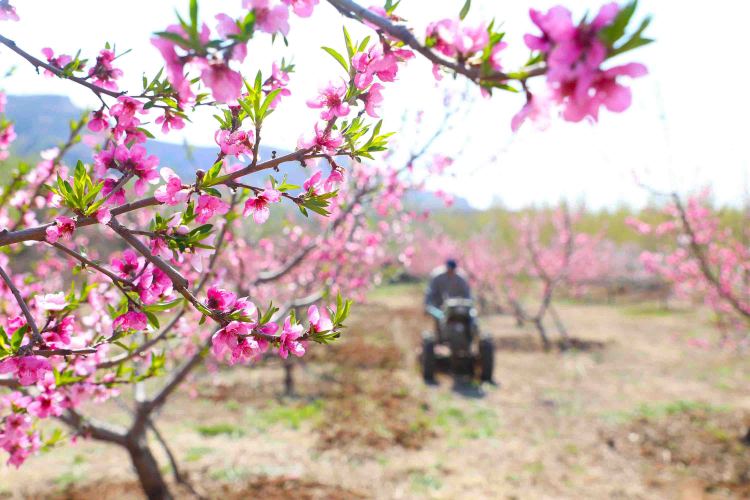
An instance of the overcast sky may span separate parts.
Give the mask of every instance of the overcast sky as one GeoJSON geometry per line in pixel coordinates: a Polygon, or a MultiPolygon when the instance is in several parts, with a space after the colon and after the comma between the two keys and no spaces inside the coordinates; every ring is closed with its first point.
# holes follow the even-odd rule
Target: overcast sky
{"type": "MultiPolygon", "coordinates": [[[[633,181],[633,171],[655,188],[689,190],[711,183],[719,203],[739,203],[748,184],[749,151],[747,118],[750,114],[747,24],[750,14],[750,2],[743,0],[716,0],[710,3],[642,0],[637,17],[650,13],[655,17],[648,33],[657,43],[624,55],[621,62],[638,61],[647,64],[651,75],[633,82],[633,107],[624,114],[603,113],[599,124],[568,124],[558,120],[543,133],[527,125],[515,136],[510,132],[510,119],[523,103],[523,96],[501,93],[486,101],[473,91],[466,104],[467,113],[455,122],[455,129],[440,141],[437,151],[456,156],[455,177],[434,181],[431,187],[449,190],[481,208],[494,199],[514,208],[532,203],[553,203],[561,198],[600,207],[624,203],[642,205],[648,197],[633,181]]],[[[20,23],[2,22],[0,32],[37,56],[43,46],[52,46],[56,52],[75,53],[79,48],[92,58],[106,40],[132,52],[117,61],[126,74],[121,88],[139,90],[142,72],[153,75],[163,63],[149,41],[150,34],[174,22],[174,8],[186,11],[188,0],[134,0],[124,3],[95,0],[16,0],[20,23]],[[114,14],[117,4],[125,7],[114,14]]],[[[340,26],[345,22],[361,39],[368,30],[342,18],[324,0],[310,19],[292,19],[288,48],[263,36],[251,43],[249,55],[241,69],[247,76],[270,67],[271,60],[293,57],[297,68],[290,87],[293,95],[268,122],[263,136],[266,144],[292,150],[300,133],[310,129],[318,113],[304,104],[332,76],[342,71],[319,47],[325,45],[343,50],[340,26]]],[[[415,143],[414,134],[427,133],[442,114],[444,86],[461,86],[461,82],[434,83],[428,63],[419,60],[410,64],[386,93],[385,130],[401,128],[403,112],[426,111],[421,124],[407,122],[406,143],[415,143]]],[[[527,57],[521,36],[533,29],[527,13],[530,6],[545,10],[556,1],[474,0],[469,23],[494,16],[508,29],[507,69],[513,68],[527,57]]],[[[98,101],[92,94],[72,83],[45,79],[8,50],[1,50],[0,70],[18,64],[16,74],[0,83],[9,94],[67,94],[81,107],[95,107],[98,101]]],[[[456,14],[464,0],[403,0],[399,12],[422,32],[427,22],[456,14]]],[[[198,117],[182,136],[170,135],[166,140],[205,145],[213,144],[214,121],[208,116],[198,117]]],[[[240,0],[203,0],[201,16],[213,30],[216,12],[240,13],[240,0]]],[[[566,3],[577,15],[598,9],[602,2],[573,0],[566,3]]]]}

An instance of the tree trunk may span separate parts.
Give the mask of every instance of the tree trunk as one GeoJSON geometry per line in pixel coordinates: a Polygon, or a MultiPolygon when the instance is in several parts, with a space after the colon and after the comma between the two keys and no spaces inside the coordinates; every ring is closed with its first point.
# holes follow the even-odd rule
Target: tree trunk
{"type": "Polygon", "coordinates": [[[545,352],[546,351],[550,350],[551,346],[550,342],[546,333],[546,330],[543,323],[542,319],[534,319],[534,325],[536,326],[544,347],[545,352]]]}
{"type": "Polygon", "coordinates": [[[285,395],[288,396],[292,396],[294,393],[294,387],[293,366],[291,358],[284,360],[284,369],[285,375],[284,379],[285,395]]]}
{"type": "Polygon", "coordinates": [[[158,500],[171,499],[172,496],[161,472],[158,463],[145,440],[145,435],[140,438],[133,441],[127,445],[127,449],[130,456],[133,467],[137,475],[142,488],[147,497],[151,500],[158,500]]]}

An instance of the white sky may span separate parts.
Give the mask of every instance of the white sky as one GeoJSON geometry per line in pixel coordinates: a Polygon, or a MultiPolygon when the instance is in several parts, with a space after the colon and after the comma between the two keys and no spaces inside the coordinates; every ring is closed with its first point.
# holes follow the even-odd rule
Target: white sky
{"type": "MultiPolygon", "coordinates": [[[[584,200],[592,207],[645,203],[646,195],[633,181],[633,170],[646,182],[660,189],[694,189],[711,182],[718,202],[739,203],[745,190],[750,160],[747,119],[750,114],[747,21],[750,16],[750,3],[745,0],[715,0],[709,4],[671,0],[642,0],[637,16],[651,12],[655,18],[647,33],[656,43],[623,56],[623,61],[643,61],[651,74],[633,82],[634,104],[625,114],[603,112],[599,125],[569,124],[557,120],[543,133],[526,124],[515,137],[510,133],[510,119],[523,103],[523,96],[499,92],[490,101],[477,97],[452,134],[439,142],[439,152],[459,154],[454,167],[457,176],[432,182],[432,188],[442,188],[468,199],[470,203],[481,208],[497,198],[512,208],[532,203],[552,203],[562,198],[573,201],[584,200]]],[[[106,40],[134,51],[117,61],[125,73],[122,88],[139,91],[142,71],[152,75],[162,64],[157,51],[149,43],[150,34],[174,22],[174,9],[187,10],[187,0],[131,0],[125,4],[96,0],[16,0],[21,23],[0,23],[0,32],[37,56],[43,46],[51,46],[56,52],[73,53],[80,48],[92,58],[106,40]]],[[[278,43],[272,48],[266,35],[251,43],[249,55],[241,70],[250,78],[259,68],[267,72],[271,61],[293,56],[297,69],[291,84],[292,95],[266,125],[264,141],[269,145],[292,150],[300,133],[312,128],[317,113],[304,104],[340,67],[318,48],[324,44],[344,51],[340,27],[345,22],[355,36],[363,37],[368,31],[349,20],[345,21],[323,0],[311,19],[292,18],[289,49],[278,43]]],[[[426,110],[424,125],[412,125],[404,136],[409,143],[412,129],[420,129],[441,115],[443,90],[437,88],[427,63],[418,59],[403,71],[399,81],[388,86],[384,111],[385,130],[398,129],[404,111],[426,110]]],[[[468,22],[494,16],[508,29],[507,69],[512,69],[526,57],[521,35],[533,29],[526,13],[530,5],[544,10],[557,2],[547,0],[517,1],[475,0],[468,22]]],[[[81,107],[95,107],[98,101],[91,93],[74,84],[37,76],[31,67],[7,50],[0,51],[0,70],[17,63],[17,73],[0,84],[11,94],[67,94],[81,107]]],[[[457,13],[464,0],[403,0],[399,12],[422,31],[427,22],[457,13]]],[[[182,142],[183,138],[197,145],[213,145],[213,120],[205,115],[195,120],[182,136],[170,135],[166,140],[182,142]]],[[[213,30],[215,12],[240,13],[240,0],[203,0],[201,16],[213,30]]],[[[565,2],[578,16],[587,8],[594,11],[602,4],[595,0],[569,0],[565,2]]]]}

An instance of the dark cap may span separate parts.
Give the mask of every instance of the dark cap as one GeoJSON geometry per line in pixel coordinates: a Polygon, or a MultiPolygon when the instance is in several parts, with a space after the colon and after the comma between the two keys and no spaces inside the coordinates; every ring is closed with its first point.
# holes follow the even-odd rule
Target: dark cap
{"type": "Polygon", "coordinates": [[[445,264],[448,269],[455,270],[458,266],[458,265],[456,260],[451,258],[451,259],[446,260],[445,264]]]}

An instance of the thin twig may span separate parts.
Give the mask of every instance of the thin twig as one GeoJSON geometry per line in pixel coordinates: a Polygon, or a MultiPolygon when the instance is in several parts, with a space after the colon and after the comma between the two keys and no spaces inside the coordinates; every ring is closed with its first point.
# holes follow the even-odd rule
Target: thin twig
{"type": "Polygon", "coordinates": [[[0,275],[5,283],[11,291],[23,313],[27,321],[27,325],[30,327],[32,334],[32,345],[36,343],[37,344],[44,345],[45,343],[40,334],[39,330],[26,302],[17,287],[13,283],[10,277],[3,268],[4,267],[0,266],[0,275]]]}

